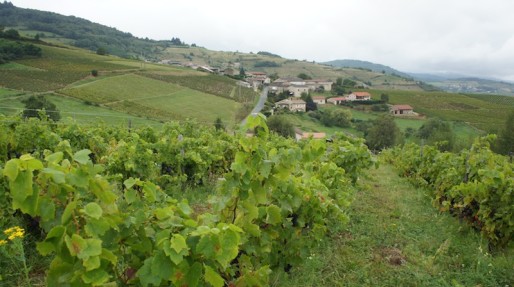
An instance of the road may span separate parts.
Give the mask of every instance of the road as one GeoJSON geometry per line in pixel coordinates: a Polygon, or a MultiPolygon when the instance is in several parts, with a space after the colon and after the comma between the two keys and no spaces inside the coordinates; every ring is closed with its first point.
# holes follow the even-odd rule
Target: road
{"type": "MultiPolygon", "coordinates": [[[[268,87],[264,87],[262,91],[258,102],[254,108],[251,112],[247,117],[251,115],[254,114],[259,113],[263,108],[266,101],[267,101],[268,87]]],[[[241,124],[242,126],[246,124],[246,122],[247,118],[245,118],[242,122],[241,124]]]]}

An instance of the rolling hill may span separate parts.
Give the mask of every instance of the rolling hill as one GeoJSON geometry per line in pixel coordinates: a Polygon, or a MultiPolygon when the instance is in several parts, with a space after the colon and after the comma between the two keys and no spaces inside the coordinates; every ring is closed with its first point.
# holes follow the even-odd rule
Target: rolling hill
{"type": "Polygon", "coordinates": [[[262,71],[271,74],[276,73],[280,76],[296,76],[300,73],[304,73],[314,78],[326,78],[335,81],[338,77],[349,78],[359,83],[379,88],[389,89],[422,90],[422,85],[405,77],[391,74],[383,75],[379,72],[350,68],[336,68],[304,60],[290,59],[284,59],[270,52],[248,53],[212,51],[205,48],[184,44],[177,38],[159,41],[139,38],[122,31],[73,16],[65,16],[50,12],[15,7],[11,2],[0,3],[0,26],[19,30],[23,36],[31,38],[37,37],[46,42],[62,45],[70,45],[95,51],[100,48],[104,49],[110,54],[126,58],[136,58],[156,62],[204,65],[222,69],[231,64],[239,64],[246,70],[262,71]]]}
{"type": "Polygon", "coordinates": [[[130,119],[134,122],[153,123],[191,118],[206,124],[211,124],[219,117],[228,127],[238,123],[246,111],[246,101],[251,105],[258,94],[249,89],[242,89],[244,97],[239,98],[235,97],[236,80],[222,76],[214,75],[184,68],[148,63],[111,56],[101,56],[87,50],[71,47],[47,45],[43,42],[35,44],[42,49],[42,57],[31,57],[15,60],[0,66],[0,111],[7,114],[15,113],[23,107],[22,100],[32,95],[45,95],[62,104],[57,107],[64,113],[63,117],[70,116],[80,121],[87,121],[98,117],[107,122],[119,123],[121,118],[130,119]],[[100,74],[96,77],[92,76],[92,69],[100,74]],[[81,117],[85,110],[89,117],[81,117]]]}

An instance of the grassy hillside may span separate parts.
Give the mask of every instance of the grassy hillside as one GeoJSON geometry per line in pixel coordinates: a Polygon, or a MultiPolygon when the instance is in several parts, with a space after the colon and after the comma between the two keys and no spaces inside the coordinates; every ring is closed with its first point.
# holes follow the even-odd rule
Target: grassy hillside
{"type": "Polygon", "coordinates": [[[483,96],[456,94],[441,92],[400,91],[380,90],[369,90],[374,99],[379,99],[381,94],[384,93],[389,95],[389,103],[394,104],[408,104],[412,106],[416,112],[432,117],[438,117],[445,120],[451,121],[464,122],[480,130],[496,132],[498,128],[503,125],[509,111],[514,109],[513,104],[504,104],[504,102],[510,103],[509,97],[505,96],[495,96],[491,98],[483,96]]]}
{"type": "MultiPolygon", "coordinates": [[[[116,111],[121,114],[134,116],[162,121],[177,119],[193,118],[211,125],[218,116],[229,127],[237,122],[236,115],[244,101],[252,102],[258,94],[248,89],[244,89],[240,98],[235,96],[236,81],[223,76],[211,75],[190,69],[147,63],[110,56],[101,56],[85,50],[69,47],[57,47],[45,45],[38,45],[42,50],[42,57],[18,60],[0,66],[0,86],[6,87],[0,95],[9,95],[51,94],[55,97],[69,97],[80,100],[90,109],[98,109],[97,114],[104,114],[106,110],[116,111]],[[91,70],[98,70],[99,76],[94,78],[91,74],[91,70]]],[[[10,105],[2,110],[5,113],[21,108],[23,97],[10,99],[10,105]]]]}

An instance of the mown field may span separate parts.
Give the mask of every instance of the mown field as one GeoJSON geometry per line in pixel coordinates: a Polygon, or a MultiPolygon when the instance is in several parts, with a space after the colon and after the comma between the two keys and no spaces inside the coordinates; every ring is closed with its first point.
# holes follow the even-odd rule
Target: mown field
{"type": "MultiPolygon", "coordinates": [[[[380,95],[384,93],[389,95],[389,104],[410,104],[414,109],[414,111],[431,117],[437,117],[449,121],[460,121],[468,124],[480,130],[490,132],[496,132],[499,127],[503,125],[508,113],[514,108],[512,104],[505,104],[494,102],[499,100],[501,96],[492,96],[490,99],[485,96],[473,96],[440,92],[429,92],[390,90],[368,90],[375,99],[380,99],[380,95]]],[[[505,95],[505,101],[511,101],[505,95]]]]}

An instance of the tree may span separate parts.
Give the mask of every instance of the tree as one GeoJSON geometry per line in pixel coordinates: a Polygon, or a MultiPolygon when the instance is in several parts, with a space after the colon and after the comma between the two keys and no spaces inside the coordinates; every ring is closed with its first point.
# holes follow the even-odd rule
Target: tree
{"type": "Polygon", "coordinates": [[[224,123],[223,123],[221,118],[219,117],[217,117],[214,123],[215,129],[218,130],[224,130],[225,128],[224,123]]]}
{"type": "Polygon", "coordinates": [[[312,77],[304,73],[301,73],[297,75],[297,77],[302,79],[304,80],[308,80],[312,79],[312,77]]]}
{"type": "Polygon", "coordinates": [[[13,29],[10,29],[3,32],[3,37],[11,39],[20,39],[20,36],[17,30],[13,29]]]}
{"type": "Polygon", "coordinates": [[[400,131],[394,119],[391,115],[383,115],[372,121],[372,126],[370,127],[366,136],[366,143],[370,149],[375,150],[381,150],[385,148],[391,147],[395,145],[399,142],[400,131]]]}
{"type": "Polygon", "coordinates": [[[242,78],[244,78],[246,76],[245,71],[243,67],[241,67],[239,72],[239,76],[242,78]]]}
{"type": "Polygon", "coordinates": [[[451,127],[449,123],[436,118],[432,118],[427,121],[419,128],[417,136],[421,139],[425,139],[427,144],[432,145],[439,142],[438,147],[441,151],[449,151],[453,149],[455,142],[455,136],[451,127]]]}
{"type": "Polygon", "coordinates": [[[495,148],[497,152],[503,154],[507,155],[513,153],[514,153],[514,110],[509,113],[509,114],[505,122],[504,128],[500,132],[497,139],[496,148],[495,148]]]}
{"type": "Polygon", "coordinates": [[[41,118],[41,111],[44,110],[46,114],[51,120],[55,121],[59,121],[61,117],[60,113],[55,104],[49,101],[43,96],[31,96],[21,102],[25,104],[25,108],[22,115],[26,118],[33,117],[41,118]]]}
{"type": "Polygon", "coordinates": [[[323,111],[320,118],[320,121],[326,126],[349,127],[351,124],[351,113],[350,111],[346,109],[338,108],[339,109],[323,110],[323,111]]]}
{"type": "Polygon", "coordinates": [[[313,100],[310,94],[309,94],[305,97],[306,107],[306,111],[313,111],[317,110],[317,105],[313,100]]]}
{"type": "Polygon", "coordinates": [[[101,55],[107,55],[107,52],[106,48],[102,47],[98,47],[96,53],[96,54],[101,55]]]}
{"type": "Polygon", "coordinates": [[[389,95],[384,93],[382,93],[380,97],[382,102],[384,103],[388,103],[389,101],[389,95]]]}
{"type": "Polygon", "coordinates": [[[292,123],[285,117],[281,115],[276,115],[269,117],[267,121],[268,127],[271,130],[284,137],[294,137],[295,135],[294,127],[292,123]]]}

